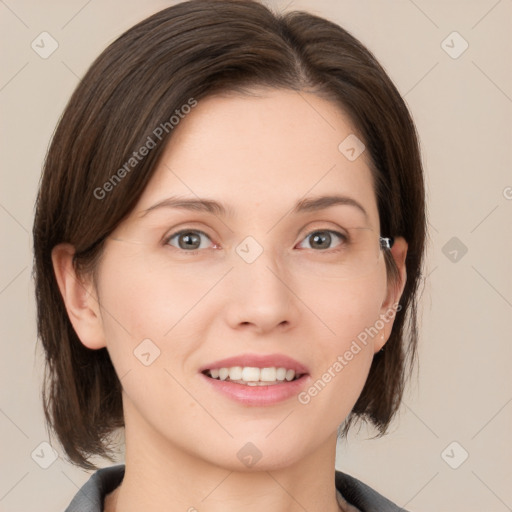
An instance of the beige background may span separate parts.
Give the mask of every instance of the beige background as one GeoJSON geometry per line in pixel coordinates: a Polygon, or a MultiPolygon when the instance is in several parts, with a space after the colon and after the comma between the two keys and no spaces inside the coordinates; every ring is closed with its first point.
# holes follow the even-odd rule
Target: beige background
{"type": "MultiPolygon", "coordinates": [[[[431,235],[424,293],[420,371],[416,374],[399,417],[387,438],[370,441],[364,429],[338,445],[337,468],[356,476],[411,511],[496,512],[512,510],[512,385],[511,381],[512,255],[512,70],[512,1],[342,0],[268,0],[279,9],[305,9],[339,22],[371,49],[389,73],[411,109],[420,134],[426,174],[431,235]],[[461,51],[464,41],[454,35],[441,44],[455,30],[470,46],[456,59],[447,54],[461,51]],[[470,456],[456,469],[461,460],[465,450],[470,456]],[[468,252],[461,256],[462,243],[468,252]]],[[[31,231],[35,196],[42,163],[51,134],[66,101],[91,62],[104,47],[132,25],[173,2],[124,0],[54,1],[7,0],[0,2],[0,35],[3,47],[0,77],[1,149],[0,234],[3,240],[0,273],[1,354],[0,425],[1,438],[0,511],[62,511],[89,475],[59,458],[45,470],[36,461],[43,441],[49,441],[43,422],[40,401],[42,361],[35,331],[35,309],[31,276],[31,231]],[[48,59],[42,59],[30,46],[42,31],[48,31],[60,46],[48,59]]]]}

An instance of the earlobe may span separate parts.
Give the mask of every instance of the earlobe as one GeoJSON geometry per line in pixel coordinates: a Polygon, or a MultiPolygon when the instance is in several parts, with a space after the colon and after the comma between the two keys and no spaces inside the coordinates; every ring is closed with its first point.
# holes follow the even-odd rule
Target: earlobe
{"type": "Polygon", "coordinates": [[[381,308],[380,314],[380,318],[383,325],[381,332],[374,343],[374,353],[378,352],[385,344],[390,336],[395,317],[400,308],[399,303],[401,297],[407,280],[406,263],[405,265],[408,247],[406,240],[402,237],[396,237],[390,250],[394,261],[398,271],[398,280],[388,279],[388,283],[386,296],[381,308]]]}
{"type": "Polygon", "coordinates": [[[63,243],[54,247],[52,251],[52,263],[59,288],[70,320],[82,344],[88,348],[96,350],[106,346],[99,305],[92,279],[85,279],[78,276],[73,265],[73,257],[75,250],[71,244],[63,243]]]}

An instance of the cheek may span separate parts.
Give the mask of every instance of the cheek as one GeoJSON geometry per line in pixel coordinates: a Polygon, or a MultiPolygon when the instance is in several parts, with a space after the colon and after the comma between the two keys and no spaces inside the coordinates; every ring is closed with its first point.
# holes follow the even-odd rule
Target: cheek
{"type": "Polygon", "coordinates": [[[379,318],[381,307],[385,297],[386,278],[384,272],[379,271],[362,279],[346,281],[339,284],[322,287],[317,287],[314,293],[308,292],[308,305],[311,304],[311,309],[316,312],[323,325],[322,331],[326,334],[322,336],[326,350],[330,348],[334,351],[347,350],[353,340],[358,340],[362,348],[373,348],[373,340],[376,336],[374,327],[379,318]]]}
{"type": "Polygon", "coordinates": [[[100,275],[101,286],[99,293],[104,312],[103,319],[108,341],[119,337],[120,331],[124,331],[124,336],[129,334],[134,340],[147,337],[163,340],[169,332],[190,314],[215,281],[214,276],[207,279],[194,279],[192,275],[185,274],[178,269],[167,266],[155,258],[144,254],[143,252],[120,256],[119,252],[111,251],[110,258],[102,263],[100,275]]]}
{"type": "Polygon", "coordinates": [[[176,272],[167,271],[143,255],[122,256],[111,251],[110,258],[102,263],[99,278],[102,287],[98,290],[102,309],[102,321],[109,354],[123,387],[125,397],[145,415],[151,416],[151,411],[159,409],[155,406],[165,399],[180,403],[182,408],[196,414],[195,403],[177,382],[182,382],[181,367],[191,353],[197,349],[201,331],[208,323],[201,300],[212,286],[209,282],[193,280],[176,272]]]}
{"type": "Polygon", "coordinates": [[[364,385],[370,368],[374,353],[373,341],[379,340],[380,332],[375,326],[378,320],[385,291],[386,279],[380,271],[373,275],[336,287],[324,288],[322,293],[317,289],[314,295],[310,294],[309,304],[323,322],[314,324],[324,333],[320,336],[316,331],[315,368],[316,372],[311,386],[302,397],[301,403],[306,404],[314,400],[317,406],[325,409],[328,415],[348,414],[358,397],[364,385]],[[332,409],[332,402],[339,404],[339,409],[332,409]]]}
{"type": "Polygon", "coordinates": [[[125,375],[128,371],[141,369],[140,353],[151,353],[150,358],[157,354],[156,366],[169,367],[176,366],[177,361],[184,360],[189,353],[197,348],[194,340],[201,339],[200,331],[207,322],[197,322],[198,315],[205,317],[200,298],[205,296],[212,285],[208,280],[193,280],[170,269],[166,269],[140,254],[122,256],[112,251],[111,256],[102,263],[99,276],[101,286],[98,291],[102,308],[102,323],[108,350],[118,375],[125,375]],[[194,334],[187,328],[193,320],[194,334]]]}

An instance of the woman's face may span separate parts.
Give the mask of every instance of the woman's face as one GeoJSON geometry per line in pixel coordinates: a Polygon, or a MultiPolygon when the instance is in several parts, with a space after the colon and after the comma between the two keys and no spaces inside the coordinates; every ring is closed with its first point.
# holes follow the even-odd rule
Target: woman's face
{"type": "Polygon", "coordinates": [[[91,346],[106,346],[122,384],[127,433],[136,434],[150,454],[171,454],[178,450],[214,464],[240,470],[258,458],[258,469],[286,466],[329,444],[330,450],[339,425],[349,413],[363,388],[374,355],[390,334],[396,296],[387,281],[383,254],[374,248],[379,232],[379,216],[366,152],[361,153],[350,120],[334,104],[309,93],[278,90],[259,90],[257,95],[230,95],[204,98],[178,124],[155,173],[132,212],[107,241],[96,277],[101,334],[91,346]],[[350,198],[364,209],[349,203],[325,201],[304,207],[307,200],[336,195],[350,198]],[[354,249],[344,249],[345,228],[356,236],[354,249]],[[230,380],[219,380],[228,372],[220,368],[231,368],[230,380]],[[244,379],[255,382],[248,384],[229,382],[244,379]],[[153,206],[169,199],[167,205],[153,206]],[[262,371],[244,368],[270,368],[262,371]],[[253,385],[258,379],[266,385],[253,385]]]}

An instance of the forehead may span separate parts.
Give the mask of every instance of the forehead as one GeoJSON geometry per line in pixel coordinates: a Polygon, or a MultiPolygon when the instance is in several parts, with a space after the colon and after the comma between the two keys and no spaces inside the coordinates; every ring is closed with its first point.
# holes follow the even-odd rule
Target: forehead
{"type": "Polygon", "coordinates": [[[199,101],[197,106],[178,123],[154,173],[135,209],[136,214],[171,195],[187,197],[208,197],[225,204],[229,209],[241,214],[249,214],[257,208],[260,214],[272,217],[305,197],[332,194],[347,195],[364,204],[372,223],[378,225],[378,214],[374,195],[373,182],[365,151],[351,162],[339,148],[342,142],[357,133],[349,117],[334,103],[310,93],[285,90],[254,89],[250,94],[233,93],[208,97],[199,101]]]}

